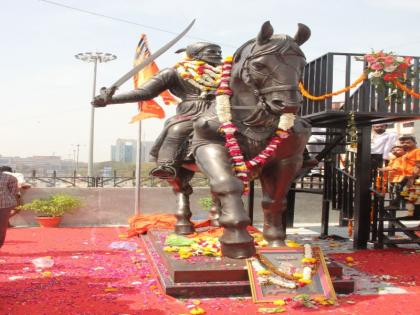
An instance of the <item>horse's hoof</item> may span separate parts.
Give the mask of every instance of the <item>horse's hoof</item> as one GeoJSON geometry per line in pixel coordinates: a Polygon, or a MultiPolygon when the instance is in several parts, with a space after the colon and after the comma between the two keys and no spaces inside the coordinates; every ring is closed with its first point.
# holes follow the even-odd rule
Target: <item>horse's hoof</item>
{"type": "Polygon", "coordinates": [[[195,229],[193,225],[175,225],[175,229],[174,229],[176,234],[181,235],[186,235],[191,234],[195,232],[195,229]]]}
{"type": "Polygon", "coordinates": [[[286,245],[284,241],[285,240],[275,240],[271,241],[268,241],[268,246],[271,247],[285,247],[286,245]]]}
{"type": "Polygon", "coordinates": [[[221,226],[219,220],[217,219],[212,219],[214,220],[210,220],[210,225],[214,227],[219,227],[221,226]]]}
{"type": "Polygon", "coordinates": [[[252,242],[242,243],[228,244],[221,242],[221,247],[222,255],[230,258],[237,259],[242,259],[249,258],[255,255],[256,251],[253,240],[252,242]]]}

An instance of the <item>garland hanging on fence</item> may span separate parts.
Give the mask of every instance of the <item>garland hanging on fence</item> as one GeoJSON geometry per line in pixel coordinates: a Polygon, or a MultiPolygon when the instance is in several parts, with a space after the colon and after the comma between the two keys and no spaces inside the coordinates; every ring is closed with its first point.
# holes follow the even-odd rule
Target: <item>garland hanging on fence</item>
{"type": "Polygon", "coordinates": [[[407,70],[409,71],[412,64],[412,57],[405,57],[397,56],[391,52],[387,53],[380,51],[366,54],[362,57],[356,57],[356,60],[367,62],[367,66],[363,73],[350,85],[344,88],[334,92],[324,94],[319,96],[315,96],[309,93],[305,88],[302,82],[299,82],[299,89],[303,96],[314,101],[321,101],[346,92],[360,84],[366,79],[368,79],[379,89],[389,88],[393,90],[392,94],[396,94],[396,90],[397,88],[416,98],[420,98],[420,94],[412,89],[408,88],[405,84],[407,80],[407,70]]]}

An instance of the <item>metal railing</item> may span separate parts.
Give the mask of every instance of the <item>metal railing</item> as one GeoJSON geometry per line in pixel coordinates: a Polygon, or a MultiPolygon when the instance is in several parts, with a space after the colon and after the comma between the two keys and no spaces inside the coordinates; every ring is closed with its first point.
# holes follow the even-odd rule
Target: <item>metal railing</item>
{"type": "MultiPolygon", "coordinates": [[[[400,90],[396,96],[391,96],[391,89],[378,90],[370,84],[370,80],[365,80],[362,85],[352,93],[352,91],[345,92],[342,106],[338,107],[333,107],[333,98],[328,98],[320,101],[316,101],[304,98],[301,114],[303,117],[324,112],[346,112],[369,113],[377,115],[386,114],[397,114],[407,116],[414,116],[420,114],[419,99],[411,96],[407,93],[400,90]]],[[[349,86],[352,82],[351,74],[353,70],[358,74],[362,74],[366,65],[364,62],[356,61],[354,57],[360,57],[364,54],[348,53],[334,53],[330,52],[308,63],[305,67],[303,77],[303,83],[306,90],[311,94],[317,96],[333,92],[334,83],[340,82],[340,87],[349,86]],[[341,64],[339,58],[344,58],[344,70],[340,68],[341,64]]],[[[419,65],[420,57],[413,57],[413,64],[410,70],[407,70],[407,87],[419,93],[419,65]]]]}
{"type": "MultiPolygon", "coordinates": [[[[131,176],[119,176],[115,171],[113,176],[95,176],[91,177],[87,176],[81,176],[74,173],[71,175],[57,175],[57,171],[53,171],[52,175],[48,176],[44,175],[37,175],[34,170],[29,176],[25,176],[27,182],[31,184],[34,187],[135,187],[135,178],[134,174],[131,176]]],[[[143,187],[168,187],[170,186],[168,182],[151,176],[146,176],[140,178],[140,185],[143,187]]],[[[191,185],[195,187],[204,187],[208,186],[208,179],[202,176],[195,176],[191,181],[191,185]]]]}

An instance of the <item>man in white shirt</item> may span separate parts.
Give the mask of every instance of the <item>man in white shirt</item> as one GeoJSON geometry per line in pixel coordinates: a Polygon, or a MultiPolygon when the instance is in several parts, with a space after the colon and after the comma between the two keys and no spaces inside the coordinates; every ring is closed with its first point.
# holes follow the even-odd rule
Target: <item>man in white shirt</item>
{"type": "MultiPolygon", "coordinates": [[[[18,183],[18,192],[16,198],[17,196],[18,205],[20,205],[22,201],[22,197],[26,191],[32,186],[28,183],[26,181],[23,174],[19,173],[13,172],[12,168],[8,166],[2,166],[0,169],[2,170],[4,174],[7,174],[12,176],[16,178],[18,183]]],[[[18,214],[21,210],[16,207],[16,208],[12,209],[10,213],[9,219],[14,216],[18,214]]],[[[13,227],[9,220],[9,222],[8,227],[13,227]]]]}
{"type": "Polygon", "coordinates": [[[386,132],[387,125],[383,124],[378,125],[373,126],[371,142],[371,156],[372,170],[376,171],[377,168],[383,167],[384,161],[386,166],[389,161],[390,157],[389,155],[393,146],[396,144],[397,138],[396,133],[386,132]]]}

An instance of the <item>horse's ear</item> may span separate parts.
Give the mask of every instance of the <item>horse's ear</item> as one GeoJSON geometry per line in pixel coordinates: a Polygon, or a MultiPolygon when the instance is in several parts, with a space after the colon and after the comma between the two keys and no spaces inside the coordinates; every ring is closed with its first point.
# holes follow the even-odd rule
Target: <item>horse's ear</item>
{"type": "Polygon", "coordinates": [[[298,30],[294,37],[295,42],[300,46],[308,40],[311,34],[310,28],[305,25],[300,23],[298,23],[298,30]]]}
{"type": "Polygon", "coordinates": [[[270,39],[274,32],[273,28],[269,21],[266,21],[262,26],[260,31],[257,37],[257,43],[260,45],[267,43],[270,39]]]}

